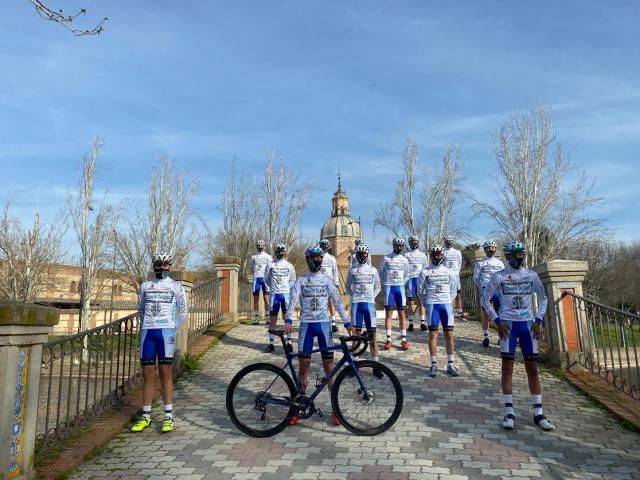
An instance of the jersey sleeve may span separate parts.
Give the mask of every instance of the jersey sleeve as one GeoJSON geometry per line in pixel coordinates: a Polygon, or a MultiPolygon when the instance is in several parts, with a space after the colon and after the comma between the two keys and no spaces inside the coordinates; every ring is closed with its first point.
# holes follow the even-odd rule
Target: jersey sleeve
{"type": "Polygon", "coordinates": [[[427,295],[426,288],[426,280],[427,276],[426,273],[426,269],[423,269],[418,278],[417,293],[418,296],[422,302],[422,305],[426,305],[426,299],[427,295]]]}
{"type": "Polygon", "coordinates": [[[500,275],[494,274],[491,278],[488,287],[485,291],[485,295],[481,299],[481,303],[487,314],[491,320],[495,320],[499,316],[494,309],[492,304],[491,299],[499,287],[500,279],[500,275]]]}
{"type": "Polygon", "coordinates": [[[533,272],[534,273],[533,286],[533,290],[536,295],[537,299],[538,307],[537,312],[535,318],[543,319],[547,309],[548,300],[546,294],[544,287],[537,273],[533,272]]]}
{"type": "Polygon", "coordinates": [[[140,290],[138,300],[138,314],[140,325],[144,321],[145,305],[145,301],[146,293],[145,284],[143,283],[140,288],[140,290]]]}
{"type": "Polygon", "coordinates": [[[474,269],[472,278],[474,285],[479,288],[480,284],[479,277],[481,269],[481,263],[477,261],[476,261],[474,265],[474,269]]]}
{"type": "Polygon", "coordinates": [[[287,313],[286,317],[285,322],[291,324],[292,322],[292,316],[300,297],[301,289],[301,278],[297,278],[293,285],[291,289],[289,304],[287,309],[287,313]]]}
{"type": "Polygon", "coordinates": [[[271,262],[269,262],[265,268],[264,278],[264,282],[270,290],[274,287],[271,284],[271,262]]]}
{"type": "Polygon", "coordinates": [[[450,273],[450,293],[452,300],[457,295],[457,291],[458,285],[457,286],[458,278],[458,277],[453,270],[450,273]]]}
{"type": "Polygon", "coordinates": [[[373,294],[374,300],[375,302],[375,297],[378,295],[381,290],[381,284],[380,277],[377,270],[373,268],[374,278],[374,289],[373,294]]]}
{"type": "Polygon", "coordinates": [[[188,313],[188,309],[186,301],[186,296],[184,288],[181,283],[177,282],[176,289],[176,304],[177,312],[175,320],[176,330],[178,330],[187,318],[188,313]]]}
{"type": "Polygon", "coordinates": [[[379,269],[380,276],[383,280],[385,278],[386,262],[387,264],[385,255],[381,259],[379,269]]]}
{"type": "Polygon", "coordinates": [[[327,285],[330,298],[333,300],[336,310],[340,316],[346,328],[350,327],[350,322],[346,311],[341,298],[334,284],[328,283],[327,285]]]}
{"type": "Polygon", "coordinates": [[[293,286],[296,280],[296,274],[295,269],[292,264],[289,265],[290,273],[290,282],[289,284],[293,286]]]}
{"type": "Polygon", "coordinates": [[[335,285],[338,286],[339,284],[339,276],[338,269],[337,260],[334,256],[333,263],[333,280],[335,285]]]}
{"type": "Polygon", "coordinates": [[[458,255],[457,253],[459,259],[458,266],[458,275],[461,271],[463,266],[463,259],[462,252],[460,251],[458,251],[458,255]]]}
{"type": "Polygon", "coordinates": [[[353,276],[350,268],[348,273],[346,281],[345,286],[347,293],[351,295],[351,285],[353,280],[353,276]]]}

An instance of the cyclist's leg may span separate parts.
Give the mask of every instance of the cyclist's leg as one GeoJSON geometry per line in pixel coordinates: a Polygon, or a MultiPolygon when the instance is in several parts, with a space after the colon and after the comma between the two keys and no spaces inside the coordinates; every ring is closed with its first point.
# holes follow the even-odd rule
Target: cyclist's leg
{"type": "Polygon", "coordinates": [[[385,319],[386,341],[385,348],[390,347],[391,343],[392,324],[393,308],[392,303],[391,286],[385,284],[384,289],[384,297],[385,319]]]}
{"type": "Polygon", "coordinates": [[[404,347],[408,346],[406,334],[407,329],[406,322],[406,307],[407,303],[406,296],[406,292],[404,286],[398,286],[395,293],[395,300],[398,316],[399,323],[399,327],[401,331],[401,343],[404,347]]]}
{"type": "Polygon", "coordinates": [[[150,417],[155,387],[155,369],[157,354],[156,342],[154,341],[155,329],[141,329],[141,346],[140,350],[141,362],[143,373],[143,404],[142,408],[143,416],[150,417]]]}
{"type": "Polygon", "coordinates": [[[368,304],[363,304],[366,309],[364,314],[364,318],[367,330],[371,355],[374,360],[379,360],[378,352],[378,348],[376,339],[376,335],[377,323],[376,318],[375,303],[366,303],[368,304]]]}
{"type": "MultiPolygon", "coordinates": [[[[281,298],[281,294],[274,294],[269,296],[269,330],[275,329],[277,322],[277,317],[280,307],[281,298]]],[[[268,347],[268,351],[272,351],[275,347],[275,335],[271,333],[268,333],[269,343],[268,347]]]]}
{"type": "Polygon", "coordinates": [[[500,338],[500,348],[502,360],[501,375],[501,385],[503,396],[503,400],[505,407],[505,418],[502,425],[506,428],[513,428],[513,421],[509,422],[509,418],[515,420],[515,412],[513,407],[512,384],[513,371],[516,343],[516,337],[513,333],[511,322],[503,320],[509,328],[509,333],[505,338],[500,338]]]}
{"type": "Polygon", "coordinates": [[[361,331],[363,324],[363,317],[362,312],[360,308],[361,302],[352,302],[351,307],[351,319],[357,331],[361,331]]]}
{"type": "Polygon", "coordinates": [[[429,321],[429,351],[432,365],[437,364],[437,346],[438,332],[440,321],[439,313],[434,304],[429,304],[429,302],[426,306],[427,310],[427,314],[429,321]]]}
{"type": "Polygon", "coordinates": [[[312,328],[313,323],[301,322],[299,329],[298,347],[299,363],[299,379],[302,393],[306,392],[306,387],[308,383],[311,356],[311,352],[313,349],[314,338],[312,328]]]}
{"type": "Polygon", "coordinates": [[[172,400],[173,396],[173,359],[175,351],[175,339],[176,334],[175,329],[171,328],[162,329],[162,338],[159,342],[158,354],[159,374],[162,387],[162,392],[164,407],[164,417],[173,418],[172,400]]]}
{"type": "Polygon", "coordinates": [[[254,278],[252,284],[253,306],[254,320],[254,324],[259,324],[259,301],[260,289],[261,287],[258,278],[254,278]]]}
{"type": "Polygon", "coordinates": [[[416,295],[417,299],[418,308],[419,316],[421,324],[421,330],[426,330],[427,328],[426,315],[425,307],[422,302],[422,301],[418,295],[416,295]]]}
{"type": "Polygon", "coordinates": [[[264,305],[265,313],[265,317],[269,314],[270,298],[270,292],[269,288],[264,281],[262,284],[262,292],[264,305]]]}
{"type": "MultiPolygon", "coordinates": [[[[332,351],[328,352],[323,350],[334,346],[331,328],[331,324],[328,322],[318,322],[315,334],[318,340],[318,347],[322,350],[321,354],[324,371],[327,374],[334,368],[334,352],[332,351]]],[[[334,378],[331,378],[327,384],[330,391],[334,382],[334,378]]]]}
{"type": "Polygon", "coordinates": [[[405,287],[407,294],[407,317],[409,326],[409,330],[413,330],[414,319],[417,308],[415,299],[417,289],[414,284],[417,282],[417,278],[410,278],[407,282],[405,287]]]}
{"type": "Polygon", "coordinates": [[[463,314],[462,306],[461,287],[461,282],[459,274],[457,277],[457,294],[455,298],[455,306],[456,312],[455,312],[458,316],[462,318],[463,314]]]}

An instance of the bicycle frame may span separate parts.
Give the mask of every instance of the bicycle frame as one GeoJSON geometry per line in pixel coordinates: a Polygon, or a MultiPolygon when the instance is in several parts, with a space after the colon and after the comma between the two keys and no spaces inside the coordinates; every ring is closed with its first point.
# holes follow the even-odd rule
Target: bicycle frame
{"type": "MultiPolygon", "coordinates": [[[[342,369],[345,364],[349,364],[362,390],[363,394],[364,400],[369,401],[369,393],[363,382],[355,365],[351,354],[345,342],[341,341],[339,345],[335,345],[326,349],[316,349],[311,351],[310,354],[342,350],[343,356],[329,373],[326,373],[324,377],[313,392],[308,398],[313,402],[333,377],[342,369]]],[[[290,372],[298,393],[302,393],[302,387],[295,369],[293,365],[293,359],[300,358],[300,354],[296,353],[291,353],[287,351],[284,337],[282,333],[272,332],[279,336],[282,342],[287,360],[285,365],[289,367],[290,372]]],[[[288,406],[293,400],[289,401],[282,401],[275,398],[271,398],[270,403],[288,406]]],[[[270,389],[277,378],[276,377],[266,390],[270,389]]],[[[283,365],[282,370],[286,369],[283,365]]]]}

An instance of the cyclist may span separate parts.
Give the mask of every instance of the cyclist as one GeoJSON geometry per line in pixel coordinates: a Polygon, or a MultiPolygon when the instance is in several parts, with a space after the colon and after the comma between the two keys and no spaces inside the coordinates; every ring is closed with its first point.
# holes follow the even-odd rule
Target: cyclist
{"type": "MultiPolygon", "coordinates": [[[[473,275],[473,281],[479,291],[481,300],[493,274],[498,271],[504,269],[504,265],[502,261],[494,257],[497,249],[496,241],[485,241],[482,246],[486,256],[475,263],[473,275]]],[[[489,318],[483,306],[481,309],[481,324],[483,332],[483,338],[482,345],[486,348],[490,346],[489,331],[489,318]]],[[[499,300],[496,294],[490,300],[493,304],[495,311],[499,312],[499,300]]]]}
{"type": "Polygon", "coordinates": [[[401,350],[409,350],[409,343],[407,343],[405,318],[406,300],[405,285],[409,272],[409,262],[402,253],[405,245],[404,239],[400,237],[396,237],[392,242],[393,248],[393,252],[386,255],[381,259],[380,268],[381,277],[384,289],[385,322],[386,336],[385,350],[390,350],[392,347],[391,335],[392,331],[392,317],[394,308],[397,311],[401,333],[401,350]]]}
{"type": "MultiPolygon", "coordinates": [[[[270,290],[270,321],[269,328],[273,330],[276,326],[279,311],[282,311],[283,320],[287,313],[290,290],[296,278],[295,270],[292,264],[286,260],[287,249],[285,244],[280,243],[276,245],[275,252],[275,259],[267,266],[265,274],[265,282],[270,290]]],[[[269,343],[265,349],[266,354],[274,351],[274,344],[275,336],[269,332],[269,343]]],[[[286,347],[289,352],[294,351],[291,342],[291,335],[288,333],[286,347]]]]}
{"type": "Polygon", "coordinates": [[[454,301],[455,315],[462,318],[463,314],[462,306],[461,289],[460,274],[463,264],[463,259],[461,251],[455,248],[454,247],[454,239],[452,235],[449,234],[444,236],[445,253],[444,261],[445,265],[456,273],[457,279],[456,295],[454,301]]]}
{"type": "Polygon", "coordinates": [[[260,291],[262,290],[265,312],[269,311],[269,289],[264,280],[265,272],[267,266],[273,260],[271,256],[265,252],[266,244],[264,240],[258,240],[256,243],[257,254],[252,255],[251,260],[251,268],[253,279],[252,289],[253,293],[254,325],[259,324],[259,313],[258,308],[260,291]]]}
{"type": "MultiPolygon", "coordinates": [[[[318,244],[324,253],[322,268],[321,269],[322,273],[330,277],[333,281],[337,290],[339,286],[339,282],[337,262],[336,258],[329,252],[330,246],[330,241],[326,239],[321,239],[318,244]]],[[[335,322],[336,309],[334,305],[330,300],[329,304],[329,308],[332,332],[337,332],[338,328],[335,322]]]]}
{"type": "Polygon", "coordinates": [[[355,324],[357,334],[362,333],[363,320],[366,327],[373,360],[378,361],[378,348],[376,340],[376,321],[375,298],[380,291],[381,287],[378,271],[367,262],[369,258],[369,249],[367,245],[363,243],[355,247],[355,253],[358,265],[353,267],[349,270],[346,282],[346,290],[351,296],[351,318],[355,324]]]}
{"type": "Polygon", "coordinates": [[[515,414],[512,395],[512,380],[516,343],[519,343],[523,355],[534,412],[533,417],[534,424],[546,431],[556,429],[543,413],[541,389],[537,368],[537,341],[540,336],[544,313],[547,306],[547,299],[544,288],[537,274],[523,267],[526,255],[526,247],[523,243],[516,241],[505,244],[503,250],[509,265],[504,269],[493,274],[483,297],[484,309],[497,326],[500,339],[500,347],[502,359],[502,391],[505,410],[502,426],[509,431],[515,427],[515,414]],[[496,293],[500,298],[500,316],[494,309],[490,300],[496,293]],[[534,311],[533,294],[537,295],[538,311],[534,311]]]}
{"type": "MultiPolygon", "coordinates": [[[[350,268],[352,268],[359,265],[359,263],[356,256],[356,250],[359,245],[363,245],[364,244],[364,240],[360,239],[356,239],[354,240],[355,248],[352,252],[350,258],[350,268]]],[[[371,265],[371,260],[369,255],[367,255],[367,258],[366,263],[370,265],[371,265]]]]}
{"type": "Polygon", "coordinates": [[[157,359],[164,406],[163,433],[172,431],[174,426],[172,403],[173,391],[172,365],[176,341],[176,332],[187,317],[186,297],[182,284],[170,278],[169,274],[173,258],[171,254],[163,252],[152,257],[155,278],[143,283],[140,288],[138,303],[138,313],[141,324],[141,345],[140,352],[143,375],[143,400],[142,415],[130,429],[134,432],[141,432],[151,424],[151,406],[155,389],[154,384],[155,367],[157,359]]]}
{"type": "Polygon", "coordinates": [[[442,324],[445,340],[445,347],[447,354],[447,368],[446,373],[455,377],[460,375],[454,364],[454,318],[452,308],[452,299],[455,294],[457,285],[456,272],[444,265],[445,249],[440,245],[434,245],[429,252],[431,264],[420,273],[418,291],[426,306],[429,323],[429,350],[431,358],[431,364],[428,376],[436,377],[438,372],[437,363],[437,342],[439,325],[442,324]]]}
{"type": "MultiPolygon", "coordinates": [[[[330,317],[328,309],[329,298],[333,301],[339,314],[350,334],[354,334],[355,330],[352,326],[332,279],[321,272],[325,251],[319,247],[311,247],[306,249],[305,256],[309,271],[297,278],[291,291],[290,303],[286,318],[284,331],[289,335],[292,331],[292,313],[299,300],[301,305],[298,344],[299,370],[299,379],[304,393],[308,382],[311,357],[315,338],[317,338],[319,348],[323,350],[333,346],[330,317]]],[[[323,351],[321,354],[324,371],[328,373],[334,368],[333,351],[323,351]]],[[[339,421],[333,412],[332,417],[333,425],[339,425],[339,421]]],[[[295,416],[289,421],[293,425],[297,424],[299,417],[295,416]]],[[[328,388],[332,389],[333,379],[328,383],[328,388]]]]}
{"type": "Polygon", "coordinates": [[[409,263],[409,277],[406,286],[408,308],[407,310],[409,323],[408,330],[413,332],[414,324],[414,317],[417,312],[421,321],[420,329],[424,331],[428,330],[425,321],[425,314],[424,307],[417,294],[418,278],[422,270],[426,267],[428,263],[426,254],[419,249],[419,239],[413,235],[408,238],[408,242],[410,250],[404,253],[409,263]]]}

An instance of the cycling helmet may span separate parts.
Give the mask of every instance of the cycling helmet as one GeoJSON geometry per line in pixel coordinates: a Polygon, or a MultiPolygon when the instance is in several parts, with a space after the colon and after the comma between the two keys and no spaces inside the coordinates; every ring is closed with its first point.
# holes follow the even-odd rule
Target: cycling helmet
{"type": "Polygon", "coordinates": [[[314,246],[306,249],[305,252],[305,256],[306,262],[308,267],[311,272],[318,272],[322,265],[322,258],[325,253],[323,249],[318,246],[314,246]],[[317,258],[320,257],[320,259],[317,258]]]}
{"type": "Polygon", "coordinates": [[[449,234],[446,234],[443,239],[444,241],[445,246],[448,248],[452,246],[454,241],[454,239],[453,235],[449,234]]]}
{"type": "Polygon", "coordinates": [[[429,249],[429,253],[431,262],[434,266],[438,266],[442,264],[444,260],[444,256],[445,250],[442,245],[436,244],[429,249]]]}
{"type": "Polygon", "coordinates": [[[369,255],[369,247],[365,244],[363,243],[357,246],[356,245],[355,252],[356,258],[359,263],[362,264],[366,263],[367,259],[369,255]]]}
{"type": "Polygon", "coordinates": [[[523,265],[524,261],[524,255],[526,252],[526,247],[524,243],[517,241],[513,241],[515,242],[510,242],[504,245],[503,250],[508,261],[512,268],[519,269],[523,265]],[[523,256],[518,257],[515,255],[522,252],[523,256]]]}
{"type": "Polygon", "coordinates": [[[408,243],[411,249],[411,250],[415,250],[418,248],[419,244],[419,238],[413,235],[412,235],[408,237],[408,243]]]}
{"type": "Polygon", "coordinates": [[[280,243],[276,245],[275,250],[275,254],[278,259],[280,259],[284,257],[287,249],[285,244],[281,243],[280,243]]]}
{"type": "Polygon", "coordinates": [[[394,253],[398,254],[401,253],[405,246],[405,241],[404,239],[400,237],[395,237],[392,242],[393,248],[394,253]]]}
{"type": "Polygon", "coordinates": [[[165,252],[161,252],[154,254],[152,260],[153,264],[166,264],[171,265],[173,260],[173,256],[169,253],[165,252]]]}
{"type": "Polygon", "coordinates": [[[356,238],[354,241],[355,246],[363,245],[364,244],[364,240],[360,238],[356,238]]]}
{"type": "Polygon", "coordinates": [[[329,250],[330,246],[330,241],[326,239],[322,239],[318,242],[318,246],[326,253],[329,250]]]}
{"type": "Polygon", "coordinates": [[[263,240],[261,239],[256,242],[256,248],[260,251],[264,250],[265,246],[266,248],[266,242],[263,240]]]}
{"type": "Polygon", "coordinates": [[[488,257],[492,257],[495,253],[496,251],[497,245],[495,241],[485,241],[482,246],[483,250],[484,249],[485,253],[488,257]]]}

